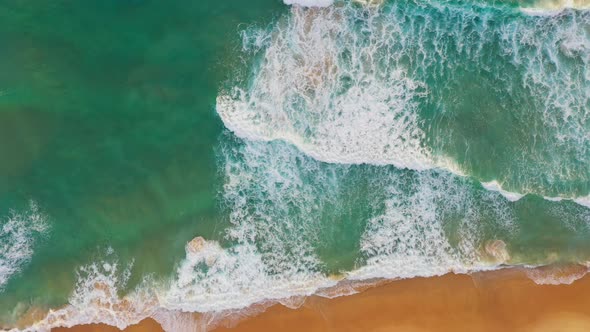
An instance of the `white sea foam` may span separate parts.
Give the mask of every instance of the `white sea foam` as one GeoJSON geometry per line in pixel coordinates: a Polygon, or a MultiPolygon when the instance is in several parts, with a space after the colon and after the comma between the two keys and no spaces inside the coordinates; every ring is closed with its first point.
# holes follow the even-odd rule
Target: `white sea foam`
{"type": "Polygon", "coordinates": [[[0,221],[0,292],[12,276],[19,272],[24,265],[28,263],[33,255],[35,242],[36,238],[45,234],[48,228],[47,220],[40,211],[35,203],[31,202],[28,211],[21,213],[13,211],[5,219],[0,221]]]}
{"type": "Polygon", "coordinates": [[[507,199],[512,202],[517,201],[523,197],[525,195],[518,193],[510,192],[502,189],[501,185],[496,181],[492,181],[490,182],[482,182],[482,186],[488,190],[495,191],[499,192],[500,193],[507,199]]]}
{"type": "MultiPolygon", "coordinates": [[[[220,152],[224,176],[223,205],[228,212],[231,225],[226,237],[234,244],[225,248],[215,241],[196,239],[187,245],[186,258],[180,263],[173,278],[163,285],[146,284],[122,299],[116,295],[128,273],[119,271],[115,263],[98,263],[82,269],[77,287],[67,307],[51,313],[42,326],[65,326],[98,321],[124,327],[146,317],[156,318],[168,331],[195,330],[191,317],[181,312],[206,312],[223,316],[235,310],[260,302],[280,302],[295,307],[301,298],[336,285],[338,280],[325,275],[319,253],[327,226],[320,220],[323,214],[347,208],[346,185],[356,185],[355,177],[368,178],[366,192],[369,197],[352,197],[350,203],[365,199],[371,211],[360,245],[363,257],[358,262],[359,269],[342,273],[347,279],[404,278],[498,268],[498,262],[487,262],[481,252],[483,227],[494,223],[504,238],[516,233],[511,205],[493,191],[498,191],[513,201],[520,195],[503,190],[498,181],[483,184],[492,191],[474,190],[464,178],[431,168],[441,167],[443,158],[434,155],[424,144],[425,136],[416,108],[428,92],[425,83],[415,78],[402,62],[403,54],[393,42],[398,38],[404,38],[396,19],[379,20],[380,11],[346,12],[348,6],[310,11],[294,6],[287,21],[278,23],[275,31],[256,35],[252,45],[264,48],[264,60],[248,88],[237,88],[218,97],[217,109],[225,125],[245,141],[233,146],[224,146],[220,152]],[[349,164],[388,164],[422,171],[405,172],[389,167],[368,168],[366,175],[349,164]],[[365,18],[369,21],[356,32],[346,20],[365,18]],[[451,238],[448,234],[449,221],[459,224],[451,238]],[[278,140],[289,142],[304,153],[278,140]],[[370,37],[359,38],[363,32],[370,37]]],[[[507,44],[522,42],[537,45],[530,34],[509,30],[503,41],[507,44]]],[[[560,45],[573,56],[585,55],[585,44],[563,39],[560,45]]],[[[436,55],[423,53],[424,69],[445,56],[439,44],[436,55]]],[[[529,86],[539,83],[548,89],[546,77],[527,75],[529,86]]],[[[549,104],[571,96],[568,92],[548,94],[549,104]]],[[[527,61],[526,54],[513,54],[515,63],[527,61]]],[[[471,45],[463,51],[477,53],[482,49],[471,45]]],[[[400,46],[421,45],[410,38],[400,46]]],[[[458,173],[459,166],[448,167],[458,173]]],[[[465,35],[455,40],[466,42],[465,35]]]]}
{"type": "Polygon", "coordinates": [[[255,142],[244,141],[234,147],[226,146],[221,151],[225,173],[224,198],[233,225],[228,231],[228,236],[239,244],[229,248],[222,248],[218,243],[197,238],[187,245],[187,258],[181,265],[169,290],[159,296],[162,306],[170,310],[209,312],[221,312],[244,307],[264,301],[281,302],[286,305],[299,305],[301,301],[287,302],[283,300],[314,294],[319,290],[335,286],[338,280],[321,273],[321,262],[315,250],[331,237],[325,230],[339,225],[323,224],[320,217],[329,211],[337,216],[340,210],[346,211],[348,192],[342,188],[354,187],[357,182],[369,181],[369,197],[364,196],[348,198],[358,204],[373,204],[372,216],[361,244],[365,257],[358,270],[343,273],[344,277],[354,280],[378,278],[403,278],[438,275],[451,271],[464,272],[486,268],[493,268],[496,264],[481,260],[477,253],[480,232],[478,220],[484,218],[497,222],[509,233],[514,232],[513,217],[510,208],[500,195],[484,191],[474,196],[464,179],[451,174],[431,171],[415,174],[401,173],[393,168],[353,169],[346,165],[321,163],[283,142],[255,142]],[[448,214],[460,219],[460,243],[451,246],[443,229],[448,214]],[[479,213],[478,204],[485,206],[487,215],[479,213]]]}
{"type": "Polygon", "coordinates": [[[61,327],[71,327],[75,325],[101,323],[107,324],[122,329],[154,314],[158,309],[158,303],[148,279],[134,291],[120,298],[119,293],[126,284],[130,275],[132,264],[121,268],[116,259],[109,257],[104,260],[80,267],[77,272],[77,282],[66,306],[56,310],[50,310],[45,318],[22,330],[17,329],[9,330],[13,332],[19,331],[28,332],[49,332],[52,328],[61,327]]]}
{"type": "Polygon", "coordinates": [[[168,290],[160,294],[161,306],[167,309],[197,312],[218,312],[246,307],[259,302],[268,301],[278,302],[293,296],[308,296],[313,294],[318,288],[333,285],[336,281],[331,281],[320,274],[306,271],[297,271],[297,265],[289,266],[286,261],[280,266],[274,266],[264,263],[264,254],[259,253],[257,249],[250,245],[242,245],[236,248],[226,249],[221,248],[217,243],[206,241],[198,252],[189,252],[178,270],[178,277],[168,290]]]}
{"type": "Polygon", "coordinates": [[[425,128],[431,125],[418,116],[419,105],[431,95],[418,69],[433,73],[461,66],[454,57],[449,57],[451,48],[442,41],[451,32],[460,56],[467,55],[469,61],[475,61],[491,72],[507,68],[496,68],[486,60],[485,49],[499,48],[499,56],[523,73],[522,81],[508,81],[499,76],[498,80],[508,88],[514,84],[520,84],[533,95],[522,108],[522,117],[535,123],[540,132],[521,133],[527,142],[520,151],[514,151],[513,163],[502,169],[497,181],[484,183],[484,187],[501,192],[512,201],[530,193],[557,199],[561,196],[578,202],[575,192],[550,192],[561,183],[584,182],[588,175],[587,168],[590,145],[586,129],[590,118],[587,108],[590,96],[590,41],[583,28],[589,24],[587,17],[580,15],[552,18],[541,18],[535,21],[507,20],[492,32],[487,22],[498,12],[454,6],[446,7],[429,3],[432,17],[401,10],[359,9],[349,5],[335,6],[312,12],[293,7],[290,16],[271,31],[249,30],[244,35],[246,52],[252,44],[264,54],[247,87],[239,87],[218,96],[217,110],[226,127],[242,138],[253,140],[285,140],[317,160],[333,163],[390,165],[418,170],[441,168],[460,174],[461,165],[449,168],[449,158],[439,152],[433,154],[426,141],[446,141],[454,132],[441,132],[445,137],[426,137],[425,128]],[[587,64],[577,70],[566,63],[573,59],[587,64]],[[520,193],[503,189],[499,183],[522,189],[520,193]],[[413,31],[403,27],[408,24],[417,26],[413,31]],[[419,64],[410,71],[407,63],[419,64]],[[431,24],[410,23],[426,20],[431,24]],[[463,34],[473,29],[469,36],[463,34]],[[455,28],[458,21],[462,28],[455,28]],[[554,66],[555,71],[545,69],[554,66]]]}
{"type": "Polygon", "coordinates": [[[325,7],[329,6],[333,4],[334,0],[283,0],[285,4],[292,5],[297,5],[305,7],[325,7]]]}
{"type": "Polygon", "coordinates": [[[590,208],[590,195],[585,197],[573,199],[576,203],[584,206],[590,208]]]}
{"type": "Polygon", "coordinates": [[[412,183],[409,192],[404,181],[396,174],[391,174],[387,179],[379,178],[375,180],[385,184],[386,192],[383,212],[370,220],[361,242],[361,250],[367,258],[366,264],[349,274],[352,279],[385,278],[389,279],[439,275],[452,271],[462,273],[498,267],[495,263],[487,262],[478,248],[483,247],[482,239],[483,229],[479,220],[485,217],[488,227],[495,223],[501,228],[507,231],[506,236],[513,236],[516,232],[514,217],[508,204],[496,195],[488,192],[481,192],[482,196],[476,196],[461,178],[448,174],[427,171],[418,174],[412,183]],[[459,223],[457,238],[459,242],[451,246],[448,235],[444,229],[450,215],[459,223]]]}
{"type": "Polygon", "coordinates": [[[521,11],[527,14],[532,15],[541,16],[556,15],[563,12],[565,10],[569,9],[586,10],[590,9],[590,1],[586,0],[539,0],[531,7],[520,7],[521,11]]]}
{"type": "MultiPolygon", "coordinates": [[[[495,191],[499,193],[507,199],[512,202],[517,201],[527,195],[522,193],[512,192],[503,189],[501,185],[495,180],[488,182],[482,182],[482,186],[488,190],[495,191]]],[[[557,202],[568,200],[572,201],[580,205],[590,208],[590,196],[580,197],[563,197],[541,196],[546,200],[550,201],[557,202]]]]}
{"type": "Polygon", "coordinates": [[[550,285],[571,284],[585,276],[588,272],[588,268],[586,266],[578,265],[566,265],[562,266],[554,265],[550,266],[531,268],[525,270],[527,276],[537,284],[542,285],[550,285]]]}
{"type": "Polygon", "coordinates": [[[362,39],[350,26],[349,19],[340,10],[331,8],[313,14],[300,8],[293,8],[287,22],[278,26],[278,30],[264,54],[264,64],[255,76],[248,92],[238,87],[228,94],[221,94],[217,100],[217,111],[226,126],[241,137],[256,140],[284,140],[290,142],[309,155],[321,161],[336,163],[357,163],[390,164],[403,168],[424,169],[432,167],[429,151],[422,146],[424,132],[420,129],[418,116],[416,112],[419,99],[425,96],[424,84],[408,77],[405,67],[394,62],[401,54],[380,47],[390,31],[369,24],[365,27],[372,35],[367,39],[362,39]],[[380,59],[391,59],[392,63],[382,64],[380,59]]]}
{"type": "MultiPolygon", "coordinates": [[[[533,118],[540,113],[545,137],[536,136],[533,142],[545,148],[536,153],[551,156],[532,159],[535,164],[527,166],[532,172],[536,171],[543,174],[549,183],[559,183],[560,179],[565,179],[569,182],[581,182],[588,181],[588,166],[590,154],[590,136],[588,130],[590,123],[590,110],[588,106],[590,102],[590,37],[587,32],[590,21],[590,16],[586,14],[571,14],[555,17],[541,18],[537,28],[527,29],[515,23],[507,25],[513,32],[505,36],[511,43],[502,43],[507,52],[511,52],[513,62],[526,70],[521,84],[531,92],[535,98],[531,100],[531,107],[537,111],[526,114],[533,118]],[[527,45],[532,47],[533,53],[524,48],[516,51],[514,45],[527,45]],[[576,62],[580,64],[572,67],[571,62],[576,62]]],[[[531,148],[526,150],[535,151],[531,148]]]]}
{"type": "Polygon", "coordinates": [[[48,332],[53,328],[88,324],[103,323],[123,329],[146,318],[154,318],[167,332],[190,331],[207,331],[220,321],[236,316],[241,317],[250,313],[239,310],[257,303],[281,303],[285,305],[296,305],[301,302],[293,302],[293,297],[302,297],[314,294],[318,289],[335,285],[337,280],[316,273],[294,272],[299,275],[289,274],[294,270],[285,265],[280,267],[286,270],[281,276],[269,274],[269,270],[263,261],[264,257],[253,248],[233,248],[223,249],[215,241],[208,241],[198,238],[199,248],[194,247],[194,241],[187,245],[187,256],[179,268],[177,277],[170,282],[157,283],[147,278],[131,292],[123,296],[118,295],[126,285],[132,269],[132,264],[122,268],[116,259],[110,258],[80,267],[76,285],[67,305],[59,309],[50,311],[45,318],[24,329],[13,329],[9,332],[48,332]],[[197,312],[206,313],[198,317],[182,313],[197,312]]]}
{"type": "Polygon", "coordinates": [[[227,236],[236,244],[229,248],[223,248],[215,242],[196,239],[187,247],[187,256],[177,271],[177,275],[166,292],[159,296],[164,307],[171,310],[185,310],[202,312],[231,310],[244,307],[261,301],[285,299],[294,296],[306,296],[314,293],[318,288],[336,283],[321,274],[321,262],[314,250],[314,244],[318,243],[319,220],[314,217],[325,200],[336,193],[330,185],[329,173],[324,172],[315,161],[305,164],[302,168],[295,166],[304,162],[305,157],[288,145],[267,146],[263,143],[245,144],[239,147],[225,146],[221,152],[225,174],[223,198],[232,226],[227,231],[227,236]],[[316,176],[318,186],[308,185],[302,176],[312,173],[316,176]]]}
{"type": "MultiPolygon", "coordinates": [[[[206,312],[200,316],[192,315],[196,307],[186,306],[175,310],[168,308],[170,298],[162,300],[161,296],[169,291],[151,282],[145,282],[130,294],[120,297],[117,294],[129,276],[130,266],[119,272],[118,263],[112,261],[92,264],[81,268],[76,288],[70,299],[70,304],[58,310],[53,310],[42,320],[24,329],[14,329],[9,332],[48,332],[55,327],[70,327],[83,324],[102,323],[123,329],[146,318],[153,318],[168,332],[210,331],[221,323],[236,322],[243,318],[259,313],[274,303],[280,303],[295,308],[303,303],[304,296],[313,294],[330,298],[358,293],[354,284],[364,285],[364,280],[373,280],[381,278],[396,279],[438,276],[451,272],[456,273],[469,273],[499,269],[503,266],[477,261],[469,265],[450,259],[446,265],[431,265],[426,262],[431,259],[420,255],[403,257],[389,253],[358,269],[348,272],[343,276],[347,279],[317,276],[303,287],[297,284],[281,285],[278,290],[271,284],[266,294],[258,290],[254,290],[260,297],[258,302],[267,303],[244,310],[253,303],[241,300],[244,296],[249,297],[250,288],[241,289],[222,296],[235,296],[233,301],[226,297],[221,303],[216,303],[216,294],[210,297],[205,294],[198,295],[204,303],[198,305],[206,312]],[[237,310],[219,310],[215,309],[228,307],[228,300],[232,302],[229,306],[237,310]],[[280,289],[281,293],[275,293],[280,289]]],[[[553,267],[541,268],[526,269],[527,276],[539,284],[569,284],[582,277],[586,273],[577,269],[557,269],[553,267]]],[[[190,255],[202,255],[202,263],[214,265],[221,256],[228,255],[214,242],[202,240],[200,249],[193,252],[187,251],[187,260],[192,261],[196,258],[190,255]]],[[[266,279],[264,272],[253,270],[247,272],[250,277],[266,279]]],[[[231,286],[233,275],[229,275],[223,283],[231,286]]],[[[190,292],[185,295],[196,295],[190,292]]]]}

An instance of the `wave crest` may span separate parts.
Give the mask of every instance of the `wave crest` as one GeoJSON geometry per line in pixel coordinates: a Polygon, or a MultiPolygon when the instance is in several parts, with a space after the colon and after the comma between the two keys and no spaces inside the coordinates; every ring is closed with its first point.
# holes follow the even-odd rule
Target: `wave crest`
{"type": "Polygon", "coordinates": [[[389,165],[418,170],[441,168],[482,179],[489,188],[493,179],[505,187],[501,190],[510,200],[529,193],[548,197],[577,199],[588,195],[590,141],[587,134],[590,117],[587,108],[590,85],[590,36],[585,32],[590,24],[588,13],[569,13],[556,17],[527,17],[516,13],[509,7],[486,6],[481,4],[445,5],[420,1],[410,1],[377,8],[356,6],[349,3],[315,10],[293,7],[289,15],[269,29],[244,32],[245,50],[258,61],[248,82],[220,94],[217,100],[217,111],[226,127],[242,138],[253,140],[285,140],[317,160],[334,163],[389,165]],[[495,162],[490,164],[488,155],[482,151],[495,151],[495,162]],[[248,43],[257,45],[253,51],[248,43]]]}

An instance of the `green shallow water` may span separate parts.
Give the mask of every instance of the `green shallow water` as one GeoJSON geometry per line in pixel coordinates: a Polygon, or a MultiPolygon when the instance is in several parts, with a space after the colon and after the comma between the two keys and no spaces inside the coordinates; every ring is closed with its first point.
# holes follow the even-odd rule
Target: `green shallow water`
{"type": "Polygon", "coordinates": [[[6,216],[11,208],[17,211],[26,209],[29,199],[35,200],[48,219],[51,233],[37,245],[30,265],[8,283],[0,298],[1,317],[4,322],[16,303],[21,301],[54,306],[64,304],[74,284],[76,267],[91,261],[110,245],[124,263],[133,259],[138,278],[147,273],[166,276],[183,256],[185,243],[196,235],[217,239],[223,227],[215,199],[218,184],[214,148],[223,127],[215,114],[215,99],[218,87],[230,74],[227,68],[236,63],[236,51],[239,47],[238,24],[266,23],[286,9],[279,2],[270,1],[231,1],[200,3],[177,1],[165,4],[151,1],[99,1],[80,3],[61,1],[43,4],[30,1],[0,1],[0,144],[0,211],[6,216]]]}
{"type": "MultiPolygon", "coordinates": [[[[468,268],[492,263],[485,246],[496,239],[506,242],[511,264],[539,265],[560,262],[586,262],[590,257],[590,209],[570,200],[550,201],[541,196],[584,197],[590,193],[590,12],[569,10],[557,16],[526,16],[517,7],[532,3],[433,1],[388,2],[378,11],[343,2],[322,10],[291,9],[278,0],[171,2],[141,0],[44,3],[0,0],[0,214],[4,215],[0,225],[9,225],[10,210],[23,214],[32,199],[48,221],[46,234],[33,232],[24,236],[34,252],[0,288],[0,326],[11,324],[31,307],[56,308],[68,303],[82,266],[107,259],[131,267],[130,280],[119,290],[122,296],[148,277],[173,283],[179,280],[177,268],[188,264],[195,280],[178,283],[167,306],[192,311],[205,311],[201,296],[232,288],[248,290],[250,280],[264,275],[279,283],[377,266],[367,277],[406,277],[435,274],[459,266],[468,268]],[[351,91],[369,92],[352,109],[361,109],[368,98],[385,92],[387,104],[409,108],[392,119],[392,124],[415,129],[410,137],[401,135],[395,142],[404,141],[402,159],[418,136],[418,147],[435,160],[433,169],[417,170],[371,163],[323,162],[284,140],[256,141],[224,129],[218,97],[236,86],[243,89],[257,125],[271,119],[266,132],[293,130],[305,144],[318,144],[324,119],[340,121],[337,100],[351,91]],[[186,243],[197,236],[220,242],[228,256],[184,262],[186,243]],[[319,32],[323,44],[335,45],[333,57],[314,68],[297,37],[319,32]],[[497,179],[505,190],[530,194],[513,203],[480,183],[497,179]],[[334,63],[339,65],[311,89],[297,85],[334,63]],[[393,83],[400,71],[419,86],[414,91],[393,83]],[[263,268],[250,276],[246,260],[251,249],[263,268]],[[464,175],[436,164],[438,158],[451,161],[464,175]],[[403,103],[396,103],[397,90],[416,94],[403,103]],[[332,89],[323,110],[320,91],[332,89]],[[286,41],[278,53],[271,53],[279,41],[286,41]],[[299,77],[300,68],[313,68],[299,77]],[[277,55],[275,67],[268,66],[277,55]]],[[[354,122],[342,121],[327,138],[334,152],[339,146],[333,137],[348,137],[342,128],[361,129],[362,120],[376,114],[362,113],[354,122]]],[[[16,233],[0,234],[0,240],[10,245],[16,233]]],[[[0,273],[3,264],[13,262],[0,254],[0,273]]],[[[380,144],[360,142],[366,149],[380,144]]]]}

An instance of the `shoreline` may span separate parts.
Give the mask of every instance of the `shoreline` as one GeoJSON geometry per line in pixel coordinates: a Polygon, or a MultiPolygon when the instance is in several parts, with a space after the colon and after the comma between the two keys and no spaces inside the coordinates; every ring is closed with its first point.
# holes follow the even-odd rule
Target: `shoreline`
{"type": "MultiPolygon", "coordinates": [[[[291,309],[279,304],[273,305],[257,315],[237,320],[222,321],[213,331],[225,332],[274,331],[279,330],[283,332],[307,330],[312,331],[438,331],[516,331],[546,332],[553,331],[590,331],[590,280],[590,276],[584,276],[570,284],[550,285],[538,285],[526,275],[531,269],[508,268],[501,270],[474,273],[470,275],[450,273],[439,277],[416,278],[382,282],[359,293],[330,299],[317,296],[308,297],[299,309],[291,309]]],[[[122,330],[101,324],[52,329],[56,332],[114,332],[122,330]]],[[[125,329],[126,332],[159,332],[163,330],[157,322],[149,318],[125,329]]],[[[560,276],[563,271],[555,271],[560,276]]]]}

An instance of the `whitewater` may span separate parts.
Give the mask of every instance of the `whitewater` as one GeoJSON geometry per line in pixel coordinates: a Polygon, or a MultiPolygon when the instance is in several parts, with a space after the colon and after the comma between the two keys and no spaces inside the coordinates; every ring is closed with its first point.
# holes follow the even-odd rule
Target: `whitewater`
{"type": "Polygon", "coordinates": [[[46,236],[49,228],[46,218],[40,211],[36,203],[31,201],[28,210],[23,212],[11,211],[5,220],[0,220],[0,293],[8,281],[15,275],[19,273],[23,266],[27,264],[33,256],[35,244],[39,239],[46,236]]]}
{"type": "MultiPolygon", "coordinates": [[[[529,138],[523,137],[531,145],[520,151],[523,160],[513,164],[495,179],[485,180],[485,188],[494,188],[510,199],[533,193],[551,199],[571,199],[583,205],[588,203],[588,159],[590,142],[586,134],[589,124],[587,104],[590,93],[588,62],[590,49],[584,28],[588,23],[588,14],[569,13],[574,24],[564,28],[556,25],[563,17],[540,18],[540,23],[518,23],[509,21],[490,32],[486,22],[490,14],[479,14],[485,5],[460,6],[450,5],[443,7],[451,13],[441,13],[442,23],[420,26],[414,31],[404,31],[403,21],[418,19],[420,12],[381,12],[374,8],[363,10],[347,6],[330,9],[317,13],[295,7],[288,22],[276,28],[281,32],[270,38],[272,31],[245,31],[245,51],[264,53],[248,88],[237,87],[218,97],[217,110],[226,127],[242,138],[268,141],[279,139],[291,143],[307,154],[321,161],[335,163],[387,165],[418,170],[441,168],[463,176],[470,173],[437,146],[428,145],[428,140],[445,141],[446,137],[432,138],[427,131],[433,126],[420,117],[420,106],[430,102],[438,103],[443,115],[449,106],[428,99],[440,98],[425,81],[432,79],[424,73],[436,73],[460,65],[450,58],[456,50],[494,73],[504,68],[493,69],[483,53],[485,48],[500,47],[499,56],[504,57],[510,66],[524,67],[524,76],[516,79],[539,100],[526,101],[542,111],[537,113],[523,112],[532,122],[538,121],[529,138]],[[468,37],[455,32],[455,51],[444,44],[444,36],[451,28],[446,26],[446,16],[464,23],[463,30],[473,30],[468,37]],[[585,184],[581,190],[553,191],[545,183],[572,182],[572,177],[585,184]],[[580,65],[568,69],[556,53],[581,60],[580,65]],[[369,15],[358,29],[350,28],[355,15],[369,15]],[[543,69],[549,64],[558,68],[552,75],[543,69]],[[415,48],[426,43],[433,43],[432,49],[415,48]],[[481,24],[471,23],[479,15],[483,15],[481,24]],[[545,26],[553,26],[555,32],[547,34],[545,26]],[[530,54],[529,44],[541,50],[530,54]],[[551,161],[544,158],[548,154],[552,155],[551,161]]],[[[495,79],[507,88],[516,83],[498,75],[495,79]]],[[[451,136],[444,131],[436,135],[451,136]]],[[[444,9],[433,6],[435,11],[444,9]]]]}

